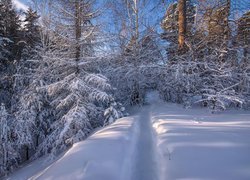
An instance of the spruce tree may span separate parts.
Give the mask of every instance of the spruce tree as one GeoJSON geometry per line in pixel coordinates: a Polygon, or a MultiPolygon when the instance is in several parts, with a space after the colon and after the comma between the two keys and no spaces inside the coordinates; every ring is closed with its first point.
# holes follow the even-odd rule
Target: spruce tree
{"type": "Polygon", "coordinates": [[[11,97],[13,94],[13,89],[14,75],[16,68],[16,62],[20,61],[22,47],[20,42],[21,38],[21,35],[20,26],[21,28],[19,16],[16,12],[14,8],[11,0],[2,0],[0,3],[0,59],[1,57],[0,65],[2,76],[1,74],[0,97],[1,102],[5,103],[6,107],[10,109],[11,103],[11,97]]]}
{"type": "MultiPolygon", "coordinates": [[[[98,33],[98,27],[92,24],[95,14],[92,8],[93,4],[91,1],[82,1],[78,0],[73,2],[60,0],[53,4],[51,16],[41,28],[41,37],[47,37],[45,41],[42,40],[38,58],[35,58],[36,65],[31,78],[31,82],[22,94],[18,116],[20,122],[24,121],[30,125],[35,124],[35,131],[30,133],[36,137],[36,152],[35,157],[48,153],[56,154],[76,142],[85,138],[94,128],[105,125],[111,122],[122,115],[115,107],[116,103],[110,93],[112,89],[107,78],[102,75],[94,73],[91,69],[93,69],[93,61],[98,58],[95,54],[93,47],[96,46],[95,40],[98,33]]],[[[26,137],[30,137],[28,133],[26,137]]]]}
{"type": "Polygon", "coordinates": [[[40,26],[38,25],[38,21],[39,17],[36,11],[34,11],[30,8],[29,7],[26,13],[25,11],[25,18],[24,23],[25,23],[23,32],[24,36],[25,45],[24,48],[22,55],[22,58],[26,59],[34,56],[37,55],[37,49],[40,44],[41,46],[40,30],[40,26]]]}
{"type": "Polygon", "coordinates": [[[7,111],[4,104],[2,103],[0,107],[0,177],[5,174],[6,174],[13,168],[17,166],[17,158],[19,157],[17,152],[15,140],[13,136],[15,127],[10,115],[7,111]]]}

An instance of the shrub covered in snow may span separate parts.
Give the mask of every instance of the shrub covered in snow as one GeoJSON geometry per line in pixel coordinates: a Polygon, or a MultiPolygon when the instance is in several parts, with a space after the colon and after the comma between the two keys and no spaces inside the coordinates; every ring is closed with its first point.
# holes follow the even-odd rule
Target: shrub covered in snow
{"type": "Polygon", "coordinates": [[[198,104],[209,108],[213,111],[221,111],[226,109],[229,107],[246,107],[249,102],[249,65],[241,68],[237,65],[232,65],[232,61],[228,58],[225,62],[220,60],[219,52],[215,49],[210,55],[197,60],[193,59],[193,55],[189,52],[183,55],[176,57],[176,61],[168,63],[165,71],[161,72],[161,80],[158,87],[163,99],[174,102],[183,103],[187,106],[198,104]]]}

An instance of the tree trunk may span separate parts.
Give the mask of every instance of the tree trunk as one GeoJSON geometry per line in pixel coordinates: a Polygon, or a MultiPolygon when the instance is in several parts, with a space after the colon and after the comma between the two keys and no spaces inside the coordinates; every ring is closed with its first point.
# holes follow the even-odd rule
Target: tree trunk
{"type": "Polygon", "coordinates": [[[181,50],[181,52],[184,48],[185,43],[186,27],[186,0],[179,0],[178,3],[178,8],[179,12],[178,19],[178,38],[179,50],[181,50]]]}
{"type": "MultiPolygon", "coordinates": [[[[229,46],[231,46],[230,37],[230,29],[229,24],[230,8],[230,2],[231,2],[230,0],[226,0],[225,9],[226,7],[225,12],[226,13],[225,16],[223,20],[224,22],[223,21],[224,33],[223,31],[224,37],[223,48],[226,49],[228,49],[229,46]]],[[[222,59],[221,58],[222,62],[225,62],[228,58],[226,52],[224,55],[224,52],[222,57],[221,55],[222,59]]]]}
{"type": "Polygon", "coordinates": [[[224,37],[226,44],[227,44],[230,37],[230,33],[229,20],[231,5],[231,0],[227,0],[226,3],[226,16],[224,20],[225,29],[224,30],[224,37]]]}
{"type": "Polygon", "coordinates": [[[138,0],[134,0],[134,6],[135,20],[135,33],[136,45],[137,47],[139,36],[139,13],[138,4],[138,0]]]}
{"type": "Polygon", "coordinates": [[[25,145],[25,160],[28,161],[29,159],[29,149],[28,145],[25,145]]]}
{"type": "MultiPolygon", "coordinates": [[[[76,62],[77,64],[80,59],[81,51],[80,43],[81,33],[81,6],[79,1],[77,0],[75,3],[75,33],[76,47],[75,52],[76,50],[75,54],[76,62]]],[[[79,70],[77,65],[77,67],[77,73],[79,70]]]]}

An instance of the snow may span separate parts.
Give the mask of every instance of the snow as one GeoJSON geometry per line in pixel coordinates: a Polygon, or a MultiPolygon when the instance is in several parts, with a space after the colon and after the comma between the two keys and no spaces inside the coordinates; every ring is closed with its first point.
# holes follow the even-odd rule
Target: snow
{"type": "Polygon", "coordinates": [[[250,179],[250,111],[230,110],[217,114],[212,114],[206,109],[199,108],[185,109],[180,105],[168,103],[164,103],[159,100],[157,93],[153,92],[146,97],[148,105],[141,107],[135,107],[130,111],[131,116],[119,119],[114,123],[98,131],[84,141],[77,143],[71,148],[61,157],[46,168],[42,167],[38,167],[42,160],[36,161],[14,173],[7,179],[41,179],[45,180],[64,179],[73,179],[96,180],[104,179],[113,180],[142,180],[203,179],[250,179]]]}
{"type": "Polygon", "coordinates": [[[85,179],[87,180],[104,179],[114,180],[123,178],[125,180],[131,166],[133,153],[135,148],[134,144],[135,144],[136,135],[137,127],[134,123],[134,117],[129,117],[120,119],[115,123],[95,133],[90,137],[87,140],[74,144],[72,148],[68,151],[60,158],[51,165],[39,172],[34,173],[33,167],[32,165],[24,168],[15,173],[7,179],[18,179],[22,180],[28,177],[27,173],[31,171],[29,175],[30,179],[85,179]]]}
{"type": "Polygon", "coordinates": [[[179,106],[174,104],[168,104],[163,106],[154,106],[152,117],[153,123],[157,136],[157,147],[160,158],[159,162],[161,169],[160,168],[161,179],[242,179],[250,179],[250,112],[233,110],[218,114],[212,114],[203,109],[183,109],[179,106]]]}
{"type": "Polygon", "coordinates": [[[158,178],[157,155],[155,149],[155,139],[153,135],[153,132],[150,120],[151,120],[151,115],[150,106],[146,106],[141,110],[140,115],[138,121],[139,127],[138,132],[138,140],[136,146],[135,156],[133,166],[133,170],[131,179],[136,180],[157,180],[158,178]]]}

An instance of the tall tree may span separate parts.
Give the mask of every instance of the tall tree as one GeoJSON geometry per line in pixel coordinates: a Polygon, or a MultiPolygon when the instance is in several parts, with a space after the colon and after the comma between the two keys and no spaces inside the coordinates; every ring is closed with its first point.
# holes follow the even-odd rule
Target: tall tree
{"type": "Polygon", "coordinates": [[[7,111],[4,104],[1,104],[0,107],[0,177],[5,174],[7,174],[10,169],[15,167],[17,164],[18,153],[16,148],[16,144],[13,140],[13,136],[15,127],[13,122],[11,118],[9,117],[11,116],[7,111]]]}
{"type": "Polygon", "coordinates": [[[35,61],[40,58],[39,57],[39,48],[41,48],[40,27],[38,21],[39,17],[37,13],[30,8],[25,12],[24,11],[25,17],[25,18],[22,23],[23,23],[22,30],[22,44],[22,48],[21,59],[15,65],[15,78],[13,84],[12,110],[15,111],[18,109],[18,105],[17,101],[19,101],[20,95],[27,87],[30,83],[32,79],[31,77],[34,70],[37,64],[35,61]]]}
{"type": "Polygon", "coordinates": [[[21,47],[20,43],[21,37],[21,33],[20,28],[21,26],[19,17],[14,8],[11,0],[4,0],[0,1],[0,60],[1,58],[0,64],[1,72],[0,97],[0,101],[4,103],[6,106],[6,108],[10,108],[11,104],[11,97],[13,94],[13,87],[14,75],[16,66],[16,62],[20,60],[21,54],[21,47]]]}
{"type": "Polygon", "coordinates": [[[237,37],[237,41],[238,45],[242,47],[243,48],[244,64],[246,64],[246,65],[250,63],[249,60],[249,56],[250,52],[249,51],[250,33],[250,23],[249,25],[250,19],[250,11],[244,13],[242,17],[238,19],[237,37]]]}
{"type": "MultiPolygon", "coordinates": [[[[169,60],[174,58],[177,52],[178,48],[178,32],[179,28],[178,19],[179,13],[178,6],[178,2],[173,2],[175,3],[172,3],[167,7],[166,12],[161,22],[161,27],[164,31],[161,35],[162,39],[166,40],[170,43],[169,44],[166,50],[167,52],[168,58],[169,60]]],[[[186,10],[187,8],[186,15],[186,37],[185,35],[186,40],[191,41],[193,38],[195,26],[195,20],[196,16],[195,16],[197,8],[196,7],[190,0],[186,0],[186,10]]]]}
{"type": "Polygon", "coordinates": [[[224,9],[225,14],[224,12],[225,15],[223,20],[225,21],[223,23],[224,27],[224,36],[225,46],[228,46],[228,42],[230,38],[230,21],[229,23],[230,19],[231,5],[231,0],[226,0],[223,4],[222,2],[222,6],[223,6],[225,10],[224,9]]]}
{"type": "Polygon", "coordinates": [[[178,36],[179,50],[182,51],[184,49],[185,45],[186,28],[187,27],[186,20],[186,0],[179,0],[178,3],[178,8],[179,12],[178,19],[178,25],[179,27],[178,32],[178,36]]]}
{"type": "Polygon", "coordinates": [[[55,3],[53,3],[53,12],[51,13],[52,19],[53,17],[52,24],[53,28],[57,31],[54,32],[61,32],[57,34],[62,37],[67,41],[70,46],[71,44],[72,52],[70,53],[70,57],[78,61],[84,56],[91,56],[91,48],[92,42],[97,34],[98,30],[98,26],[93,25],[93,20],[99,13],[98,11],[94,11],[93,8],[94,0],[79,0],[73,1],[59,0],[55,3]]]}
{"type": "Polygon", "coordinates": [[[6,172],[8,163],[8,155],[9,157],[8,150],[9,152],[8,146],[10,131],[10,127],[8,121],[8,116],[9,116],[5,108],[4,104],[1,104],[0,111],[0,161],[1,163],[0,168],[0,177],[3,172],[6,172]]]}
{"type": "MultiPolygon", "coordinates": [[[[37,45],[41,44],[40,33],[40,27],[38,22],[39,16],[36,11],[34,11],[30,8],[29,7],[26,13],[25,11],[24,29],[24,39],[26,46],[25,45],[26,51],[27,51],[35,50],[37,45]]],[[[31,53],[30,51],[29,53],[31,53]]]]}
{"type": "Polygon", "coordinates": [[[49,17],[40,16],[43,23],[41,27],[41,36],[49,38],[42,38],[42,44],[39,52],[39,56],[34,61],[36,65],[31,78],[31,82],[28,87],[24,90],[20,99],[20,108],[17,120],[22,124],[26,123],[26,127],[32,128],[21,129],[27,138],[22,140],[23,146],[30,147],[37,145],[35,157],[47,153],[56,154],[74,143],[84,138],[95,128],[112,122],[110,117],[116,115],[122,115],[116,109],[115,101],[110,92],[112,88],[109,84],[108,79],[99,74],[95,74],[92,70],[93,62],[99,57],[95,56],[94,46],[98,43],[95,42],[98,32],[98,27],[91,23],[97,12],[93,10],[93,1],[85,0],[69,1],[61,0],[51,2],[52,4],[47,11],[51,12],[49,17]],[[31,136],[36,137],[32,142],[31,144],[28,143],[31,136]],[[34,128],[33,133],[27,130],[34,128]],[[108,113],[104,113],[107,109],[108,113]]]}
{"type": "Polygon", "coordinates": [[[116,58],[110,58],[112,66],[105,69],[104,72],[110,78],[112,83],[117,87],[116,96],[120,101],[126,104],[140,104],[144,102],[145,92],[147,88],[150,88],[144,77],[149,76],[151,70],[150,67],[160,62],[162,63],[162,54],[157,42],[159,37],[156,30],[154,22],[152,20],[152,12],[156,6],[155,1],[145,0],[114,0],[109,2],[109,8],[112,9],[112,19],[117,28],[113,31],[117,38],[115,39],[119,47],[118,52],[117,50],[113,56],[116,58]],[[118,74],[114,77],[113,73],[118,74]]]}
{"type": "Polygon", "coordinates": [[[20,58],[20,53],[19,42],[21,38],[20,37],[20,28],[21,26],[19,16],[16,12],[14,8],[11,0],[2,0],[0,3],[0,15],[2,26],[2,30],[1,28],[0,32],[4,37],[8,38],[13,42],[11,46],[8,46],[9,51],[10,49],[11,54],[9,57],[9,61],[19,60],[20,58]]]}

